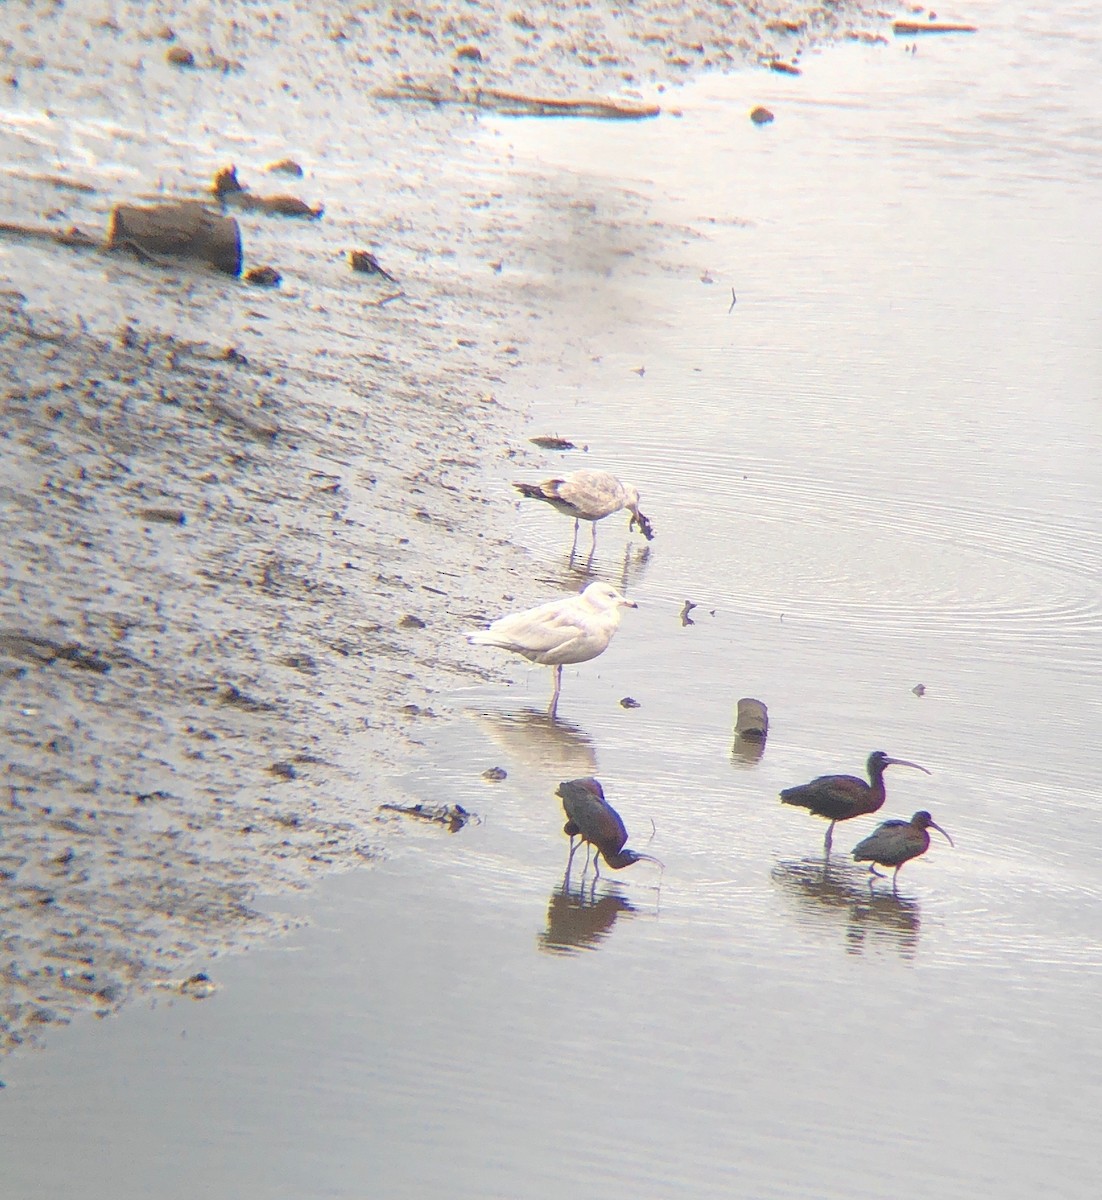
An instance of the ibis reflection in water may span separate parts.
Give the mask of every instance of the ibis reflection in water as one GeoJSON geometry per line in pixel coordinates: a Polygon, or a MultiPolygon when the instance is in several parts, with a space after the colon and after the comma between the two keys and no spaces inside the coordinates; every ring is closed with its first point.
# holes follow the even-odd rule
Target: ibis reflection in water
{"type": "Polygon", "coordinates": [[[871,835],[863,840],[854,848],[853,855],[855,861],[869,861],[870,887],[873,882],[873,876],[885,878],[876,868],[877,864],[894,868],[892,879],[894,892],[899,871],[906,862],[925,853],[930,844],[929,828],[937,829],[953,846],[952,837],[933,820],[929,811],[923,810],[915,813],[909,821],[894,819],[883,822],[871,835]]]}
{"type": "Polygon", "coordinates": [[[546,930],[538,934],[538,944],[541,950],[554,954],[568,954],[583,950],[596,949],[610,933],[614,925],[621,916],[633,916],[637,910],[627,898],[614,891],[607,891],[596,897],[588,884],[572,891],[565,879],[552,893],[548,905],[546,930]]]}
{"type": "Polygon", "coordinates": [[[561,782],[555,793],[561,798],[567,819],[564,829],[571,841],[567,870],[569,876],[570,865],[577,848],[576,838],[593,850],[595,876],[599,876],[599,858],[603,857],[608,867],[618,870],[642,860],[664,866],[659,860],[648,855],[625,848],[628,834],[622,819],[605,798],[602,786],[596,778],[587,777],[561,782]]]}
{"type": "Polygon", "coordinates": [[[780,796],[783,803],[803,808],[830,821],[824,840],[825,851],[830,852],[834,826],[837,822],[872,813],[880,809],[885,800],[884,772],[889,765],[903,765],[931,774],[926,768],[912,762],[890,757],[883,751],[875,751],[867,759],[867,771],[872,785],[855,776],[843,775],[820,776],[808,783],[781,791],[780,796]]]}

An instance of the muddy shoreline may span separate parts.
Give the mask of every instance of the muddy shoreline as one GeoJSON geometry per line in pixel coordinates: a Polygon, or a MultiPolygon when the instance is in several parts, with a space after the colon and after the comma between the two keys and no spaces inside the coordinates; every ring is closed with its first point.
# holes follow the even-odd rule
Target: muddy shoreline
{"type": "MultiPolygon", "coordinates": [[[[132,4],[105,18],[28,3],[5,36],[11,195],[3,216],[95,229],[113,203],[141,193],[200,194],[212,169],[237,158],[257,179],[268,148],[264,114],[280,104],[314,123],[339,113],[378,154],[361,159],[364,195],[310,229],[242,218],[246,245],[291,267],[283,290],[261,299],[246,286],[7,242],[0,264],[0,362],[4,369],[0,486],[5,548],[0,612],[3,766],[0,795],[0,1052],[40,1040],[43,1030],[83,1012],[111,1013],[137,993],[186,977],[196,962],[281,930],[252,900],[376,858],[399,818],[377,810],[396,796],[392,777],[440,694],[474,678],[515,679],[516,665],[472,658],[458,632],[515,597],[526,603],[539,593],[489,484],[519,464],[546,461],[523,441],[524,401],[572,320],[561,281],[525,265],[540,236],[510,216],[508,163],[471,185],[458,146],[471,118],[458,107],[371,99],[396,83],[636,96],[700,71],[756,65],[832,38],[881,36],[881,20],[862,6],[685,13],[648,3],[624,18],[556,3],[528,16],[497,5],[316,17],[302,4],[277,20],[248,10],[195,23],[186,6],[162,6],[156,21],[132,4]],[[118,122],[104,137],[137,146],[123,168],[65,132],[65,123],[110,96],[118,122]],[[402,279],[402,300],[382,305],[382,291],[352,291],[343,253],[369,243],[402,279]],[[220,140],[204,114],[251,97],[255,144],[220,140]],[[187,45],[196,66],[166,61],[166,47],[187,45]]],[[[325,148],[347,164],[349,151],[316,132],[303,189],[326,201],[325,148]]]]}

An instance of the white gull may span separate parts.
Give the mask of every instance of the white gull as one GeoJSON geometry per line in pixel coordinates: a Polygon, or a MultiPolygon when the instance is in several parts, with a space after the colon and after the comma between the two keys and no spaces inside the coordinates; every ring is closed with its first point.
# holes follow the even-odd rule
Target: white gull
{"type": "Polygon", "coordinates": [[[562,598],[522,612],[505,616],[495,621],[486,629],[465,634],[471,643],[498,647],[520,654],[530,661],[554,667],[554,685],[548,713],[554,716],[560,691],[562,665],[588,661],[600,655],[608,646],[619,625],[622,607],[636,608],[636,603],[622,595],[608,583],[599,581],[590,584],[579,594],[562,598]]]}

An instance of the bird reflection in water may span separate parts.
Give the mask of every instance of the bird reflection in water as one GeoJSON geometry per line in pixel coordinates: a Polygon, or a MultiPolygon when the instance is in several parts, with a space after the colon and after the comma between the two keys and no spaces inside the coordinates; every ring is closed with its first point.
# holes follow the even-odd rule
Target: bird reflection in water
{"type": "Polygon", "coordinates": [[[547,927],[537,935],[538,947],[548,954],[572,954],[584,950],[597,948],[607,937],[621,914],[633,914],[638,910],[628,899],[612,886],[607,884],[597,896],[595,878],[592,883],[582,882],[575,888],[571,888],[568,876],[551,893],[547,913],[547,927]]]}
{"type": "MultiPolygon", "coordinates": [[[[641,581],[650,557],[651,545],[625,544],[617,583],[620,591],[625,595],[629,594],[629,589],[641,581]]],[[[598,572],[594,569],[595,550],[591,549],[589,555],[583,558],[580,554],[572,553],[567,560],[566,569],[559,580],[549,580],[549,582],[561,582],[564,587],[576,587],[579,581],[589,581],[607,574],[598,572]]]]}
{"type": "Polygon", "coordinates": [[[466,714],[513,764],[553,777],[593,776],[598,771],[595,746],[589,735],[578,725],[549,715],[546,710],[526,708],[508,712],[493,712],[470,710],[466,714]]]}
{"type": "Polygon", "coordinates": [[[867,949],[888,946],[909,961],[916,957],[920,935],[921,911],[917,901],[888,892],[874,892],[869,889],[865,874],[822,858],[778,862],[771,876],[785,893],[795,898],[801,906],[801,920],[807,924],[827,922],[844,924],[845,949],[851,954],[863,954],[867,949]]]}

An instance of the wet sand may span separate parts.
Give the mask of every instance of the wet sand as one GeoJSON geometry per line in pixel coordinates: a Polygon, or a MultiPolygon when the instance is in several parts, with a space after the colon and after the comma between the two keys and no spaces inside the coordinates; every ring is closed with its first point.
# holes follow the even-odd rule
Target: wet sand
{"type": "MultiPolygon", "coordinates": [[[[101,232],[113,202],[203,193],[214,170],[234,160],[256,191],[294,191],[328,207],[316,226],[241,214],[247,266],[273,261],[285,276],[277,293],[178,270],[6,240],[0,301],[4,428],[0,465],[5,545],[0,623],[4,761],[0,858],[4,931],[0,1037],[9,1050],[82,1012],[111,1013],[136,994],[184,979],[192,963],[282,930],[253,900],[379,856],[397,819],[380,817],[378,804],[401,798],[389,779],[433,719],[432,698],[464,681],[515,678],[511,665],[471,653],[457,631],[547,593],[509,537],[511,516],[486,482],[507,463],[540,465],[521,435],[524,397],[579,318],[527,264],[558,253],[559,235],[519,218],[508,173],[476,181],[454,176],[469,110],[373,99],[372,92],[402,84],[659,97],[666,80],[784,57],[832,37],[881,35],[883,26],[864,7],[682,12],[651,3],[624,17],[548,4],[533,21],[498,5],[337,16],[289,5],[276,18],[256,11],[114,5],[110,15],[32,4],[8,13],[5,219],[101,232]],[[401,284],[349,275],[344,254],[368,244],[401,284]],[[288,153],[304,160],[304,180],[264,175],[264,164],[288,153]],[[192,51],[191,68],[166,61],[173,47],[192,51]]],[[[594,240],[638,237],[611,215],[596,223],[594,240]]]]}

